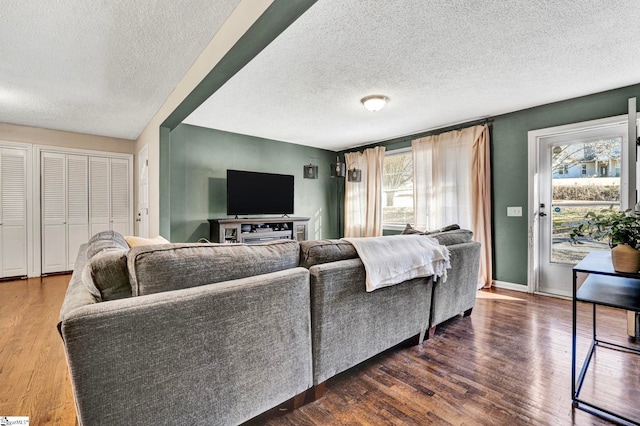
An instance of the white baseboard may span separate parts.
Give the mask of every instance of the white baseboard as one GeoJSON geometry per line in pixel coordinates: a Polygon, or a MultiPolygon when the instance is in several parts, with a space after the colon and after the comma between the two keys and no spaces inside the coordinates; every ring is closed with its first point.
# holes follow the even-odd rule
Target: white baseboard
{"type": "Polygon", "coordinates": [[[498,288],[517,291],[524,292],[528,292],[528,286],[524,285],[507,282],[495,280],[493,282],[495,287],[498,288]]]}

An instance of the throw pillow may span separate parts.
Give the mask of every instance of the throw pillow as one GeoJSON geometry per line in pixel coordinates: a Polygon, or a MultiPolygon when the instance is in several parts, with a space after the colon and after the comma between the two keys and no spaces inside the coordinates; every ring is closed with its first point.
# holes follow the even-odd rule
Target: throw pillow
{"type": "Polygon", "coordinates": [[[135,236],[125,236],[124,238],[127,243],[129,247],[133,247],[146,245],[165,244],[169,244],[170,242],[161,236],[157,236],[153,238],[146,238],[135,236]]]}
{"type": "Polygon", "coordinates": [[[460,226],[456,224],[451,224],[453,225],[448,225],[439,229],[438,231],[433,231],[436,232],[445,232],[455,230],[459,230],[460,228],[460,226]]]}
{"type": "Polygon", "coordinates": [[[83,270],[82,279],[85,285],[98,301],[107,301],[130,297],[132,295],[127,266],[127,257],[128,249],[123,249],[114,248],[104,250],[90,259],[83,270]]]}
{"type": "Polygon", "coordinates": [[[445,232],[455,230],[459,230],[460,226],[456,224],[448,225],[434,231],[430,231],[426,230],[423,232],[415,229],[408,223],[405,228],[402,232],[402,235],[417,234],[428,235],[440,232],[445,232]]]}
{"type": "Polygon", "coordinates": [[[426,233],[415,229],[410,224],[406,224],[406,226],[404,230],[403,230],[401,234],[404,235],[419,234],[423,235],[426,233]]]}
{"type": "Polygon", "coordinates": [[[473,232],[469,230],[457,229],[452,230],[444,232],[437,232],[426,234],[430,237],[434,238],[442,245],[449,246],[459,244],[467,243],[471,241],[473,237],[473,232]]]}
{"type": "Polygon", "coordinates": [[[460,229],[459,225],[455,224],[449,225],[434,231],[428,231],[422,232],[414,228],[408,223],[402,233],[402,235],[418,234],[422,235],[426,235],[434,238],[442,245],[448,246],[458,244],[466,243],[470,242],[473,236],[472,231],[460,229]]]}

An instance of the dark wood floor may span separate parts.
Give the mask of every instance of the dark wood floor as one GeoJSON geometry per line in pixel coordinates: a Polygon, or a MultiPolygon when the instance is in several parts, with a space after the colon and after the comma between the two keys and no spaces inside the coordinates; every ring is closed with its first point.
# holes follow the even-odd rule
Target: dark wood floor
{"type": "MultiPolygon", "coordinates": [[[[570,392],[571,334],[571,301],[502,290],[480,292],[472,317],[459,317],[439,327],[436,337],[418,346],[403,344],[329,380],[323,398],[292,411],[279,407],[249,422],[250,425],[426,425],[601,425],[610,423],[586,413],[572,410],[570,392]]],[[[32,425],[75,425],[75,413],[62,344],[55,327],[69,275],[0,283],[0,416],[29,415],[32,425]]],[[[613,350],[598,351],[592,370],[597,374],[597,383],[590,375],[584,384],[583,396],[640,420],[640,357],[625,355],[613,350]]],[[[625,312],[604,308],[599,310],[599,333],[613,335],[612,339],[627,344],[625,312]]],[[[582,357],[586,352],[591,330],[590,307],[580,305],[579,351],[582,357]]]]}

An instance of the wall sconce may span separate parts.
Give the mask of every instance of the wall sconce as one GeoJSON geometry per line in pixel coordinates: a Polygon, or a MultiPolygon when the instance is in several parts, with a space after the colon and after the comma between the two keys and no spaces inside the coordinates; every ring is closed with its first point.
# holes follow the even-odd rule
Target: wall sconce
{"type": "Polygon", "coordinates": [[[331,177],[345,177],[346,175],[346,164],[340,162],[338,157],[336,157],[336,162],[335,164],[331,164],[331,177]]]}
{"type": "Polygon", "coordinates": [[[302,166],[304,171],[303,177],[307,179],[318,179],[318,166],[316,165],[311,164],[311,161],[309,165],[302,166]]]}
{"type": "Polygon", "coordinates": [[[354,167],[354,168],[348,170],[347,180],[350,182],[361,182],[361,170],[354,167]]]}
{"type": "Polygon", "coordinates": [[[378,111],[384,107],[389,98],[383,95],[372,95],[361,98],[361,102],[365,108],[369,111],[374,112],[378,111]]]}

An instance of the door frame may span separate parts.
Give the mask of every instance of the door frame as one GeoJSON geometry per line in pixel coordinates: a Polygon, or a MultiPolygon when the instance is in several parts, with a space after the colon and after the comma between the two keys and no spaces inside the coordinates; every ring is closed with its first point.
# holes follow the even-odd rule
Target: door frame
{"type": "Polygon", "coordinates": [[[149,207],[149,166],[148,168],[149,154],[148,146],[146,143],[141,149],[136,156],[136,167],[135,184],[137,188],[137,195],[135,201],[134,217],[135,223],[135,230],[134,228],[135,235],[143,237],[149,237],[149,213],[148,215],[149,207]],[[147,204],[146,223],[146,232],[143,232],[142,221],[138,222],[140,209],[140,201],[141,197],[146,199],[147,204]],[[146,162],[146,182],[146,187],[142,187],[141,176],[141,168],[145,166],[141,165],[143,158],[146,162]]]}
{"type": "MultiPolygon", "coordinates": [[[[540,177],[540,168],[539,161],[542,139],[569,133],[592,130],[596,128],[628,123],[628,114],[611,117],[534,130],[528,132],[528,250],[527,293],[538,293],[540,264],[540,226],[538,213],[540,201],[539,181],[540,177]]],[[[624,140],[621,155],[622,165],[626,164],[625,158],[628,147],[628,143],[624,140]]]]}

